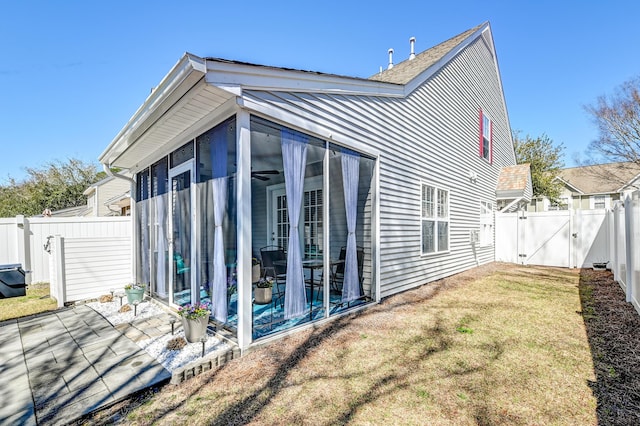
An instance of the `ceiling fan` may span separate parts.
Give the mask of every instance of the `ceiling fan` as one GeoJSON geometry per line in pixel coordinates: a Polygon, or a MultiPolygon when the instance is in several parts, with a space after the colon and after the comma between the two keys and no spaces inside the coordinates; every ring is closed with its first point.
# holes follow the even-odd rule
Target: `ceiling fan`
{"type": "Polygon", "coordinates": [[[278,170],[262,170],[260,171],[252,171],[251,173],[251,177],[262,181],[266,181],[270,180],[270,178],[263,175],[276,175],[280,173],[278,170]]]}

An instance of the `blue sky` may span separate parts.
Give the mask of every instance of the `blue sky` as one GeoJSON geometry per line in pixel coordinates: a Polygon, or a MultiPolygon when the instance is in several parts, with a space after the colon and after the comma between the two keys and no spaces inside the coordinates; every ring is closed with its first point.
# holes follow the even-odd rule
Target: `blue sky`
{"type": "Polygon", "coordinates": [[[368,78],[387,63],[387,48],[395,49],[394,63],[407,58],[409,51],[408,39],[415,35],[417,53],[487,20],[491,23],[512,128],[536,136],[546,132],[555,142],[565,144],[565,165],[572,166],[576,155],[585,158],[588,143],[598,135],[584,108],[600,95],[612,93],[619,84],[640,74],[640,31],[636,31],[640,12],[640,3],[632,1],[459,1],[351,2],[347,0],[315,2],[123,1],[0,1],[0,185],[9,177],[24,179],[26,167],[38,167],[51,160],[73,157],[94,162],[155,86],[186,51],[195,54],[368,78]]]}

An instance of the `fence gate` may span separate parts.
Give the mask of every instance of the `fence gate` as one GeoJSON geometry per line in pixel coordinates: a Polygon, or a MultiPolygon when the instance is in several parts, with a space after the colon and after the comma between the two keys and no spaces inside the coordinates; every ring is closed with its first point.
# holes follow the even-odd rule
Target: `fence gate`
{"type": "Polygon", "coordinates": [[[496,215],[496,260],[514,263],[563,267],[590,267],[592,262],[609,261],[609,232],[608,217],[605,211],[596,210],[590,211],[571,211],[528,212],[502,213],[496,215]]]}

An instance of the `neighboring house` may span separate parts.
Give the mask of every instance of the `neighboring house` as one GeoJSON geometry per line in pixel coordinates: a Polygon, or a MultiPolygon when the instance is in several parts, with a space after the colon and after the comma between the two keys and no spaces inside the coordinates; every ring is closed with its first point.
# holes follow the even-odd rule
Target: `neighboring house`
{"type": "Polygon", "coordinates": [[[586,210],[611,209],[615,201],[624,200],[625,196],[640,188],[640,166],[631,162],[620,162],[603,164],[562,169],[557,179],[564,185],[558,201],[554,202],[545,197],[539,197],[532,200],[528,207],[528,211],[571,210],[586,210]]]}
{"type": "Polygon", "coordinates": [[[87,198],[87,210],[82,216],[93,216],[97,217],[110,216],[126,216],[130,214],[130,189],[131,185],[128,181],[109,176],[89,186],[83,193],[87,198]]]}
{"type": "MultiPolygon", "coordinates": [[[[99,158],[105,166],[126,170],[136,181],[133,207],[137,280],[149,283],[151,295],[173,307],[200,301],[212,301],[212,316],[218,325],[229,330],[243,351],[265,336],[284,334],[292,328],[342,315],[386,297],[494,260],[493,218],[498,178],[503,168],[515,165],[515,156],[490,24],[484,23],[367,79],[259,65],[186,54],[173,67],[99,158]],[[276,277],[272,302],[263,306],[253,302],[252,258],[262,259],[262,274],[276,277]]],[[[526,185],[508,196],[527,201],[526,185]]]]}
{"type": "Polygon", "coordinates": [[[130,191],[131,183],[125,180],[109,176],[89,186],[83,193],[87,198],[87,204],[83,206],[72,207],[48,212],[49,216],[64,217],[94,217],[117,216],[126,216],[130,215],[131,203],[130,191]]]}
{"type": "Polygon", "coordinates": [[[532,195],[532,187],[530,163],[515,165],[503,167],[498,178],[496,190],[497,206],[497,210],[501,212],[509,212],[517,210],[523,206],[525,206],[530,202],[532,195]]]}

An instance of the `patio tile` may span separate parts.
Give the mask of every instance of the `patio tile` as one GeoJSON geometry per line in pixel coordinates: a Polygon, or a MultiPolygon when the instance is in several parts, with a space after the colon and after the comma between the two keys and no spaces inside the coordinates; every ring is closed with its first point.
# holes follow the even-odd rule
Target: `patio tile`
{"type": "Polygon", "coordinates": [[[99,382],[101,379],[93,367],[83,370],[68,371],[64,372],[62,376],[66,384],[70,391],[74,391],[91,386],[95,383],[99,382]]]}
{"type": "Polygon", "coordinates": [[[46,351],[37,353],[35,351],[29,354],[25,354],[25,359],[27,367],[30,370],[37,369],[45,364],[51,363],[55,364],[56,360],[54,356],[52,351],[46,351]]]}
{"type": "Polygon", "coordinates": [[[61,425],[68,424],[69,419],[74,419],[82,415],[89,413],[102,405],[115,402],[109,391],[105,387],[102,391],[93,393],[85,396],[76,396],[71,400],[64,397],[54,400],[43,406],[37,408],[37,417],[39,424],[56,425],[61,425]]]}
{"type": "Polygon", "coordinates": [[[63,396],[69,394],[69,389],[63,379],[61,379],[54,383],[50,383],[47,385],[32,386],[31,390],[36,406],[41,406],[46,404],[55,399],[63,396]]]}

